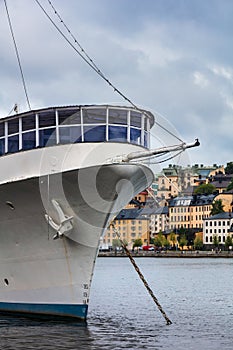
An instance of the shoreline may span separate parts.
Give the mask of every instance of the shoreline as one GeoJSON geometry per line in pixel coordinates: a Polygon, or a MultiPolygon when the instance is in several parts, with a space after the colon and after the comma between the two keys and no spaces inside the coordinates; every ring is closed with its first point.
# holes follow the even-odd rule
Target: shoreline
{"type": "MultiPolygon", "coordinates": [[[[132,257],[137,258],[192,258],[233,258],[233,252],[228,252],[224,251],[218,252],[212,252],[194,251],[164,252],[159,253],[155,252],[143,252],[139,252],[135,253],[137,252],[131,253],[132,257]]],[[[126,253],[122,252],[99,252],[98,257],[105,257],[103,258],[111,257],[120,258],[124,257],[128,257],[126,253]]]]}

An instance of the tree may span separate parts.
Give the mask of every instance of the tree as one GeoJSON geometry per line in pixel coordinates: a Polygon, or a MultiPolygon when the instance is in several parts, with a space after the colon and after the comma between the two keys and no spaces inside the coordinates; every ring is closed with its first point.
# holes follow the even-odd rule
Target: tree
{"type": "Polygon", "coordinates": [[[154,239],[154,245],[158,247],[162,247],[164,246],[165,238],[162,233],[161,230],[156,237],[154,239]]]}
{"type": "Polygon", "coordinates": [[[121,243],[119,239],[113,239],[112,242],[112,246],[115,251],[115,255],[116,254],[118,249],[121,247],[121,243]]]}
{"type": "Polygon", "coordinates": [[[134,248],[138,248],[142,246],[143,243],[141,238],[138,238],[137,240],[136,238],[133,244],[133,251],[134,249],[134,248]]]}
{"type": "Polygon", "coordinates": [[[210,212],[210,215],[214,215],[224,212],[222,201],[220,198],[219,200],[215,200],[212,204],[212,208],[210,212]]]}
{"type": "Polygon", "coordinates": [[[202,184],[200,185],[194,190],[194,194],[212,194],[215,190],[216,192],[216,187],[214,185],[210,184],[202,184]]]}
{"type": "Polygon", "coordinates": [[[174,249],[177,241],[176,235],[173,231],[171,234],[170,232],[169,239],[172,243],[173,247],[174,249]]]}
{"type": "Polygon", "coordinates": [[[170,243],[168,239],[165,237],[164,238],[164,245],[165,249],[168,249],[170,247],[170,243]]]}
{"type": "Polygon", "coordinates": [[[213,244],[215,248],[218,248],[219,244],[219,239],[217,235],[215,234],[213,237],[213,244]]]}
{"type": "Polygon", "coordinates": [[[233,189],[233,177],[228,185],[226,190],[229,191],[233,189]]]}
{"type": "Polygon", "coordinates": [[[184,246],[188,245],[187,244],[187,240],[185,235],[184,234],[182,235],[181,236],[179,240],[179,244],[183,251],[184,246]]]}
{"type": "Polygon", "coordinates": [[[201,250],[203,247],[203,239],[198,235],[197,235],[194,240],[194,248],[198,250],[201,250]]]}
{"type": "Polygon", "coordinates": [[[225,168],[225,173],[228,174],[233,174],[233,162],[228,162],[226,167],[225,168]]]}
{"type": "Polygon", "coordinates": [[[231,235],[228,234],[225,241],[225,246],[228,251],[229,251],[229,247],[231,246],[232,248],[233,241],[231,235]]]}

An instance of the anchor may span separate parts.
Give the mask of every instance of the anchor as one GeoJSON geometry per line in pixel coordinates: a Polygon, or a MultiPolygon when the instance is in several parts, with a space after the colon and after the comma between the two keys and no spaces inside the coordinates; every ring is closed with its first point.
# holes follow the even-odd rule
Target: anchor
{"type": "Polygon", "coordinates": [[[73,224],[72,222],[73,216],[67,216],[64,212],[57,200],[53,199],[51,201],[53,205],[57,212],[59,219],[60,223],[58,224],[54,221],[52,217],[47,214],[45,214],[45,218],[46,220],[49,224],[56,232],[56,233],[53,237],[54,241],[55,240],[59,238],[62,238],[64,235],[68,237],[70,232],[73,228],[73,224]]]}

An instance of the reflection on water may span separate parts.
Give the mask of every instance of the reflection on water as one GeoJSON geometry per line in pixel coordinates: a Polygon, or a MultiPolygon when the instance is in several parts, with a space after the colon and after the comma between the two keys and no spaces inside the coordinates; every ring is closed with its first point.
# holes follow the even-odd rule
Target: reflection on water
{"type": "Polygon", "coordinates": [[[56,322],[40,320],[30,320],[22,318],[0,317],[0,349],[24,349],[84,349],[88,350],[111,349],[169,349],[217,350],[221,349],[228,350],[232,349],[233,339],[233,333],[231,328],[233,323],[232,295],[233,283],[233,259],[181,259],[139,258],[137,262],[154,292],[173,324],[168,326],[141,282],[127,258],[98,258],[91,294],[91,300],[87,324],[68,322],[56,322]]]}

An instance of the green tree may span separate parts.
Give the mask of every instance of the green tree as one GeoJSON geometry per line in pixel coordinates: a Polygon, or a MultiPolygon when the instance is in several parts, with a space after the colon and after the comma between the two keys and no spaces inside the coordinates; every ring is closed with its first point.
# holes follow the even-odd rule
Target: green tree
{"type": "Polygon", "coordinates": [[[133,251],[134,249],[134,248],[138,248],[142,246],[143,244],[142,239],[141,238],[137,238],[137,240],[136,238],[133,244],[133,251]]]}
{"type": "Polygon", "coordinates": [[[194,190],[194,194],[212,194],[215,190],[216,192],[216,187],[214,185],[210,184],[202,184],[200,185],[194,190]]]}
{"type": "Polygon", "coordinates": [[[222,201],[220,198],[219,200],[215,200],[212,204],[212,208],[210,212],[210,215],[214,215],[224,212],[224,208],[223,210],[224,207],[222,203],[222,201]]]}
{"type": "Polygon", "coordinates": [[[188,241],[187,240],[185,234],[182,234],[180,237],[179,241],[179,245],[182,249],[183,251],[184,246],[186,246],[188,241]]]}
{"type": "Polygon", "coordinates": [[[229,251],[229,247],[231,246],[232,248],[233,241],[231,235],[228,234],[225,241],[225,246],[228,251],[229,251]]]}
{"type": "Polygon", "coordinates": [[[162,233],[161,230],[156,237],[154,239],[154,245],[158,247],[163,247],[164,245],[165,238],[162,233]]]}
{"type": "Polygon", "coordinates": [[[170,232],[169,238],[172,243],[173,247],[174,249],[177,242],[176,234],[173,232],[171,234],[170,232]]]}
{"type": "Polygon", "coordinates": [[[233,174],[233,162],[228,162],[226,167],[225,168],[225,173],[228,174],[233,174]]]}
{"type": "Polygon", "coordinates": [[[201,250],[203,247],[203,239],[198,235],[197,235],[194,240],[194,248],[198,250],[201,250]]]}
{"type": "Polygon", "coordinates": [[[115,239],[113,239],[112,242],[112,246],[115,251],[115,255],[117,253],[117,249],[121,247],[121,243],[119,239],[117,238],[115,239]]]}
{"type": "Polygon", "coordinates": [[[233,189],[233,177],[228,185],[226,190],[229,191],[233,189]]]}
{"type": "Polygon", "coordinates": [[[164,240],[164,246],[167,250],[170,246],[170,243],[168,239],[165,237],[164,240]]]}
{"type": "Polygon", "coordinates": [[[219,239],[217,235],[215,234],[213,237],[213,244],[215,248],[218,248],[219,244],[219,239]]]}

